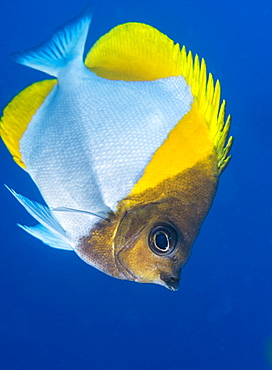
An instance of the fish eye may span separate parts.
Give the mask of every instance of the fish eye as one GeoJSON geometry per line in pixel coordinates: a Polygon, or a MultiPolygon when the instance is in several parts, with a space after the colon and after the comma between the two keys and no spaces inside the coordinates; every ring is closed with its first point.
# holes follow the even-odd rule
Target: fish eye
{"type": "Polygon", "coordinates": [[[156,254],[162,256],[168,255],[174,251],[176,247],[178,238],[178,234],[176,230],[171,226],[167,224],[161,224],[163,225],[158,225],[153,228],[149,234],[148,242],[149,244],[150,249],[156,254]]]}

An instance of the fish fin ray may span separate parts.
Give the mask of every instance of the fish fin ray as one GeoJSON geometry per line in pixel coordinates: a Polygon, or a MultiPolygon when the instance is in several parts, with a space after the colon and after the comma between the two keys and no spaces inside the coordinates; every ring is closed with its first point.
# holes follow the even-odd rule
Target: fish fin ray
{"type": "Polygon", "coordinates": [[[57,235],[53,233],[47,228],[43,225],[39,224],[33,227],[30,227],[18,224],[18,226],[31,235],[42,241],[45,244],[53,248],[64,250],[74,251],[73,250],[73,249],[70,244],[69,244],[64,240],[57,235]]]}
{"type": "Polygon", "coordinates": [[[83,12],[60,28],[58,29],[48,41],[32,49],[16,53],[12,56],[15,61],[21,64],[44,72],[50,75],[57,77],[61,69],[71,61],[78,60],[82,63],[84,48],[92,16],[91,6],[88,6],[83,12]]]}

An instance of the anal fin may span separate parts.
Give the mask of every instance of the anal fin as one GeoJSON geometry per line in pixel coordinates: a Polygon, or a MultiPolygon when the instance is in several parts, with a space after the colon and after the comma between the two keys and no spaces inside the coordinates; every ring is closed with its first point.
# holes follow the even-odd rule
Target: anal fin
{"type": "Polygon", "coordinates": [[[0,136],[13,157],[13,158],[18,165],[25,169],[25,167],[20,150],[20,141],[33,117],[44,102],[57,83],[56,79],[52,80],[46,80],[34,83],[26,88],[13,98],[13,100],[4,108],[3,115],[0,119],[0,136]]]}

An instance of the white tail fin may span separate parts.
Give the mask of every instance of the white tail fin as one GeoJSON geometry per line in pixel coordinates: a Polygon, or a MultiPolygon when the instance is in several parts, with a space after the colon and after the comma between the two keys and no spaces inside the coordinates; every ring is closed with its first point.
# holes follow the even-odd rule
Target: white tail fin
{"type": "Polygon", "coordinates": [[[75,18],[57,30],[48,41],[32,49],[16,53],[13,56],[14,60],[19,63],[44,72],[50,75],[57,77],[61,69],[70,62],[77,60],[81,63],[83,63],[83,58],[84,48],[92,16],[91,10],[91,6],[88,6],[84,11],[75,18]]]}

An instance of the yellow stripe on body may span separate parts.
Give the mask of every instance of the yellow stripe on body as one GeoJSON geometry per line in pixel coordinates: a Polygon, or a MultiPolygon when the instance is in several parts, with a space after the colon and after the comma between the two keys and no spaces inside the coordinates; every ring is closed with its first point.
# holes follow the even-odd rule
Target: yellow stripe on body
{"type": "Polygon", "coordinates": [[[194,102],[191,109],[181,120],[169,134],[162,146],[158,148],[145,170],[143,175],[133,188],[130,194],[132,196],[138,194],[151,187],[153,188],[167,178],[172,178],[186,169],[193,167],[198,162],[205,159],[207,157],[213,152],[214,148],[213,143],[209,136],[209,132],[204,115],[199,111],[197,102],[194,102]]]}
{"type": "Polygon", "coordinates": [[[57,82],[57,80],[44,80],[31,85],[18,94],[6,107],[3,112],[3,115],[0,122],[0,135],[5,144],[12,155],[16,163],[23,168],[25,168],[20,151],[20,140],[22,137],[33,117],[36,112],[57,82]]]}
{"type": "Polygon", "coordinates": [[[225,101],[220,105],[220,84],[218,80],[215,85],[211,73],[207,79],[206,65],[203,58],[200,65],[198,54],[193,60],[191,51],[187,53],[185,47],[180,50],[179,44],[174,44],[172,40],[151,26],[138,23],[128,23],[116,27],[107,34],[100,38],[90,51],[85,61],[87,67],[101,77],[113,80],[140,81],[154,80],[174,76],[183,76],[189,85],[194,98],[194,102],[191,111],[181,119],[160,148],[155,152],[142,177],[132,190],[132,194],[142,191],[149,187],[153,187],[160,182],[179,173],[200,161],[206,156],[215,152],[218,159],[218,170],[220,174],[230,159],[228,155],[232,141],[231,136],[227,142],[230,122],[229,116],[225,125],[225,101]]]}

